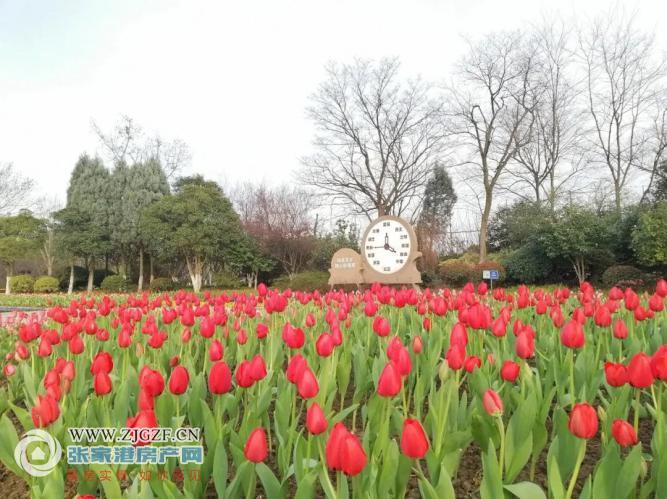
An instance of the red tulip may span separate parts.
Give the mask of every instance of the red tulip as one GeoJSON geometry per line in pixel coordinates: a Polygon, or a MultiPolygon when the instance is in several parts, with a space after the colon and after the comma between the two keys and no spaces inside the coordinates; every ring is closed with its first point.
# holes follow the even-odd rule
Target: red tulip
{"type": "Polygon", "coordinates": [[[310,434],[317,435],[323,433],[328,427],[328,422],[323,411],[317,402],[313,402],[310,406],[307,411],[306,420],[306,427],[310,434]]]}
{"type": "Polygon", "coordinates": [[[572,320],[571,319],[563,328],[561,332],[561,341],[564,346],[575,349],[583,347],[585,342],[585,336],[583,328],[579,322],[572,320]]]}
{"type": "Polygon", "coordinates": [[[319,390],[319,386],[316,378],[312,371],[309,367],[305,367],[297,383],[297,389],[301,397],[305,399],[309,399],[314,397],[318,394],[319,390]]]}
{"type": "Polygon", "coordinates": [[[289,382],[293,384],[297,383],[307,365],[305,358],[301,354],[297,354],[291,358],[288,364],[286,371],[286,376],[289,382]]]}
{"type": "MultiPolygon", "coordinates": [[[[154,428],[158,427],[158,422],[154,410],[142,410],[134,417],[128,417],[126,424],[126,428],[154,428]]],[[[143,446],[151,443],[153,441],[140,439],[134,444],[138,446],[143,446]]]]}
{"type": "Polygon", "coordinates": [[[332,335],[326,333],[322,333],[318,338],[316,342],[316,350],[318,355],[322,357],[326,357],[330,356],[334,348],[334,344],[333,340],[332,335]]]}
{"type": "Polygon", "coordinates": [[[617,443],[623,447],[632,446],[636,445],[638,442],[638,438],[632,425],[626,421],[621,419],[615,419],[612,424],[612,434],[617,443]]]}
{"type": "Polygon", "coordinates": [[[656,284],[656,294],[663,298],[667,297],[667,281],[664,279],[660,279],[656,284]]]}
{"type": "Polygon", "coordinates": [[[617,319],[614,324],[613,329],[613,336],[618,339],[623,339],[627,338],[628,333],[628,329],[625,323],[622,319],[617,319]]]}
{"type": "Polygon", "coordinates": [[[423,342],[421,337],[420,336],[416,336],[413,340],[412,347],[413,351],[415,354],[419,354],[422,352],[423,348],[423,342]]]}
{"type": "Polygon", "coordinates": [[[494,416],[502,414],[504,409],[502,400],[496,392],[491,389],[487,389],[484,395],[482,400],[484,409],[489,415],[494,416]]]}
{"type": "Polygon", "coordinates": [[[396,395],[400,392],[402,385],[402,381],[400,373],[394,363],[390,361],[383,370],[378,380],[377,392],[380,396],[387,397],[392,397],[396,395]]]}
{"type": "Polygon", "coordinates": [[[520,373],[520,366],[516,362],[509,360],[504,362],[500,372],[502,379],[509,382],[514,383],[518,377],[520,373]]]}
{"type": "Polygon", "coordinates": [[[212,365],[209,373],[208,382],[209,391],[214,394],[223,394],[229,392],[232,386],[232,375],[229,366],[224,361],[220,361],[212,365]]]}
{"type": "Polygon", "coordinates": [[[91,374],[96,374],[100,372],[110,373],[114,365],[112,356],[107,352],[98,352],[93,359],[90,369],[91,374]]]}
{"type": "Polygon", "coordinates": [[[391,327],[389,321],[385,318],[381,316],[376,316],[373,322],[373,330],[377,335],[381,337],[385,337],[389,335],[391,331],[391,327]]]}
{"type": "Polygon", "coordinates": [[[169,389],[172,394],[176,395],[180,395],[184,393],[187,389],[189,384],[189,374],[186,368],[182,366],[176,366],[172,372],[169,381],[169,389]]]}
{"type": "Polygon", "coordinates": [[[250,461],[256,463],[264,461],[268,455],[267,437],[263,428],[255,428],[249,436],[245,445],[244,452],[245,457],[250,461]]]}
{"type": "Polygon", "coordinates": [[[96,395],[101,396],[105,395],[111,392],[112,388],[112,383],[110,378],[107,372],[101,371],[95,375],[94,380],[94,388],[96,395]]]}
{"type": "Polygon", "coordinates": [[[407,456],[414,459],[419,459],[423,458],[429,448],[429,442],[422,426],[418,420],[414,419],[407,419],[404,421],[401,439],[401,451],[407,456]]]}
{"type": "Polygon", "coordinates": [[[606,380],[609,385],[613,387],[619,387],[625,385],[628,381],[627,368],[621,363],[606,362],[604,366],[606,380]]]}
{"type": "Polygon", "coordinates": [[[335,424],[328,438],[325,451],[327,466],[333,470],[342,470],[342,464],[340,454],[340,448],[342,440],[344,440],[348,432],[343,423],[340,422],[335,424]]]}
{"type": "Polygon", "coordinates": [[[38,394],[37,399],[37,404],[32,409],[31,414],[34,425],[38,428],[43,428],[48,426],[52,423],[57,420],[60,414],[60,409],[56,399],[47,394],[43,396],[38,394]]]}
{"type": "Polygon", "coordinates": [[[292,349],[300,349],[303,345],[305,341],[305,336],[303,330],[299,328],[295,328],[288,323],[287,323],[283,329],[282,337],[287,346],[292,349]]]}
{"type": "Polygon", "coordinates": [[[524,359],[533,358],[535,349],[534,344],[534,339],[531,333],[522,332],[517,335],[515,346],[516,353],[518,357],[524,359]]]}
{"type": "Polygon", "coordinates": [[[450,368],[454,370],[458,370],[462,368],[465,360],[465,349],[462,345],[458,344],[453,344],[446,353],[445,358],[450,368]]]}
{"type": "Polygon", "coordinates": [[[209,358],[211,362],[216,362],[222,360],[224,352],[224,347],[220,341],[216,339],[211,342],[209,349],[209,358]]]}
{"type": "Polygon", "coordinates": [[[140,372],[139,379],[139,386],[144,389],[153,397],[160,395],[163,392],[165,383],[161,373],[146,366],[144,366],[140,372]]]}
{"type": "Polygon", "coordinates": [[[342,423],[337,423],[330,434],[326,447],[326,459],[328,467],[334,470],[340,470],[350,476],[354,476],[361,472],[365,466],[367,461],[367,456],[357,437],[348,431],[342,423]]]}
{"type": "Polygon", "coordinates": [[[654,378],[651,366],[650,358],[645,353],[641,352],[633,356],[627,368],[628,380],[631,385],[636,388],[645,388],[650,386],[653,384],[654,378]]]}
{"type": "Polygon", "coordinates": [[[479,357],[475,356],[470,356],[465,359],[464,364],[464,368],[466,372],[470,373],[474,371],[474,369],[481,367],[481,360],[479,357]]]}
{"type": "Polygon", "coordinates": [[[260,339],[264,339],[268,334],[269,330],[266,324],[262,323],[258,323],[256,327],[256,334],[259,340],[260,339]]]}
{"type": "Polygon", "coordinates": [[[596,411],[592,406],[586,403],[579,404],[575,404],[570,414],[568,426],[569,430],[574,436],[585,439],[593,438],[597,432],[598,428],[598,420],[596,411]]]}
{"type": "Polygon", "coordinates": [[[251,377],[254,381],[260,381],[266,377],[267,373],[265,362],[261,354],[256,354],[253,358],[250,363],[249,373],[251,377]]]}
{"type": "Polygon", "coordinates": [[[253,385],[254,381],[255,381],[251,374],[251,365],[250,361],[244,360],[238,364],[236,369],[235,376],[236,382],[238,386],[244,388],[248,388],[253,385]]]}
{"type": "Polygon", "coordinates": [[[651,359],[651,367],[654,377],[662,381],[667,381],[667,345],[662,345],[654,354],[651,359]]]}

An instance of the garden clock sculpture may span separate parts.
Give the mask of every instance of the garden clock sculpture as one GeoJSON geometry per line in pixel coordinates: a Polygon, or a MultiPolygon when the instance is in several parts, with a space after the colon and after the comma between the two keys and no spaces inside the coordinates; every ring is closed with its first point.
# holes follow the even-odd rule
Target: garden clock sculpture
{"type": "Polygon", "coordinates": [[[413,228],[409,223],[398,217],[387,215],[378,218],[370,223],[363,235],[361,242],[361,255],[348,248],[342,249],[335,253],[332,260],[329,283],[332,287],[337,284],[370,284],[376,282],[384,284],[408,284],[415,285],[421,283],[421,277],[416,265],[416,259],[422,255],[418,250],[417,239],[413,228]]]}

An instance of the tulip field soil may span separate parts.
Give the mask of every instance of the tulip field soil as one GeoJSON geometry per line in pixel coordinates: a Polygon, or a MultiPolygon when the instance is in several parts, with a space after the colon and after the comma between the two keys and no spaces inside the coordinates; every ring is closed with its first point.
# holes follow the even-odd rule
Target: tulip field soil
{"type": "Polygon", "coordinates": [[[629,289],[597,290],[585,282],[579,289],[487,289],[485,285],[422,291],[373,286],[366,291],[317,293],[260,288],[250,291],[81,296],[71,301],[57,300],[45,313],[18,312],[0,324],[0,491],[6,497],[210,498],[215,497],[379,498],[397,497],[505,499],[634,498],[667,498],[666,383],[667,377],[667,282],[660,280],[654,290],[639,292],[629,289]],[[201,429],[201,438],[188,442],[158,442],[146,432],[134,444],[87,439],[75,443],[69,429],[70,428],[201,429]],[[14,457],[20,438],[31,429],[41,429],[63,446],[63,458],[41,476],[28,474],[39,466],[14,457]],[[100,462],[68,463],[73,446],[86,455],[108,456],[100,462]],[[201,462],[182,462],[181,449],[202,446],[201,462]],[[121,463],[103,450],[110,446],[134,457],[121,463]],[[139,457],[169,451],[164,463],[140,462],[139,457]]]}

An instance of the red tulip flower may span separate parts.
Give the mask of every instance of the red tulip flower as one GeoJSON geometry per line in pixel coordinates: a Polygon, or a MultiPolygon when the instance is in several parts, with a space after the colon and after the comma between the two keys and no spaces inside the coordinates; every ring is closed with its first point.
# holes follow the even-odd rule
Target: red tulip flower
{"type": "Polygon", "coordinates": [[[625,385],[628,381],[627,368],[621,363],[606,362],[604,366],[606,380],[609,385],[613,387],[619,387],[625,385]]]}
{"type": "Polygon", "coordinates": [[[418,420],[414,419],[407,419],[404,421],[401,439],[401,451],[407,456],[414,459],[419,459],[423,458],[429,448],[429,442],[422,426],[418,420]]]}
{"type": "Polygon", "coordinates": [[[534,339],[532,334],[526,332],[522,332],[517,335],[515,346],[516,353],[519,358],[525,359],[532,358],[534,355],[535,348],[534,345],[534,339]]]}
{"type": "Polygon", "coordinates": [[[485,410],[490,416],[502,415],[504,408],[502,400],[499,396],[495,391],[491,389],[487,389],[483,396],[483,406],[485,410]]]}
{"type": "Polygon", "coordinates": [[[632,425],[626,421],[621,419],[615,419],[612,424],[612,434],[617,443],[622,447],[633,446],[638,443],[638,437],[632,425]]]}
{"type": "Polygon", "coordinates": [[[322,333],[318,338],[316,342],[316,350],[318,355],[322,357],[326,357],[330,356],[333,351],[334,347],[334,343],[332,335],[327,333],[322,333]]]}
{"type": "Polygon", "coordinates": [[[101,396],[105,395],[111,392],[112,388],[112,383],[110,378],[107,372],[101,371],[95,375],[94,380],[94,388],[96,395],[101,396]]]}
{"type": "Polygon", "coordinates": [[[176,395],[180,395],[184,393],[187,389],[189,384],[189,374],[186,368],[182,366],[176,366],[172,372],[169,381],[169,389],[172,394],[176,395]]]}
{"type": "Polygon", "coordinates": [[[326,455],[327,465],[334,470],[340,470],[349,476],[354,476],[361,472],[367,463],[367,456],[358,438],[347,430],[342,423],[337,423],[331,433],[326,448],[326,455]]]}
{"type": "Polygon", "coordinates": [[[249,374],[254,381],[260,381],[266,377],[267,373],[265,362],[261,354],[256,354],[250,362],[249,374]]]}
{"type": "Polygon", "coordinates": [[[310,434],[317,435],[323,433],[328,427],[328,422],[323,411],[317,402],[313,402],[310,406],[307,411],[306,418],[306,427],[310,434]]]}
{"type": "Polygon", "coordinates": [[[415,354],[419,354],[422,352],[423,348],[423,341],[421,337],[420,336],[416,336],[413,340],[412,347],[412,349],[415,354]]]}
{"type": "Polygon", "coordinates": [[[570,320],[563,328],[561,332],[561,341],[564,346],[574,349],[582,348],[585,343],[585,334],[582,326],[578,321],[570,320]]]}
{"type": "Polygon", "coordinates": [[[60,409],[56,399],[47,394],[43,396],[38,394],[37,399],[37,404],[32,409],[31,414],[34,425],[38,428],[46,427],[58,419],[60,413],[60,409]]]}
{"type": "Polygon", "coordinates": [[[301,354],[297,354],[291,358],[286,369],[286,376],[289,382],[296,385],[304,370],[307,366],[307,362],[301,354]]]}
{"type": "Polygon", "coordinates": [[[570,414],[568,426],[571,433],[575,436],[584,439],[589,439],[594,437],[598,429],[598,420],[596,411],[592,406],[586,403],[579,404],[575,404],[570,414]]]}
{"type": "Polygon", "coordinates": [[[319,391],[319,387],[317,379],[312,371],[309,367],[305,367],[297,383],[297,389],[301,397],[305,399],[309,399],[315,397],[319,391]]]}
{"type": "Polygon", "coordinates": [[[213,362],[221,361],[224,353],[224,348],[221,342],[217,339],[212,341],[209,347],[209,359],[213,362]]]}
{"type": "Polygon", "coordinates": [[[636,388],[645,388],[650,386],[653,384],[654,378],[651,366],[651,360],[645,353],[641,352],[633,356],[627,368],[628,380],[631,385],[636,388]]]}
{"type": "Polygon", "coordinates": [[[504,362],[500,372],[502,379],[509,382],[514,383],[518,377],[520,373],[520,366],[516,362],[509,360],[504,362]]]}
{"type": "Polygon", "coordinates": [[[263,428],[255,428],[249,436],[245,445],[244,452],[245,458],[254,463],[258,463],[264,461],[268,455],[267,437],[263,428]]]}
{"type": "Polygon", "coordinates": [[[625,323],[622,319],[618,319],[614,322],[613,329],[613,336],[618,339],[623,339],[627,338],[628,334],[628,329],[625,323]]]}
{"type": "Polygon", "coordinates": [[[654,354],[651,359],[651,367],[654,377],[662,381],[667,381],[667,345],[662,345],[654,354]]]}
{"type": "Polygon", "coordinates": [[[378,380],[377,392],[380,396],[387,397],[392,397],[398,394],[402,387],[402,380],[401,375],[398,369],[395,365],[393,361],[390,361],[383,370],[378,380]]]}
{"type": "Polygon", "coordinates": [[[91,363],[90,372],[94,375],[100,372],[110,373],[114,365],[112,356],[107,352],[100,352],[93,357],[93,362],[91,363]]]}
{"type": "Polygon", "coordinates": [[[389,321],[385,318],[381,316],[376,316],[373,322],[373,330],[377,335],[381,337],[385,337],[389,335],[391,331],[391,327],[389,321]]]}
{"type": "Polygon", "coordinates": [[[146,366],[144,366],[140,372],[139,379],[139,386],[144,389],[153,397],[160,395],[164,389],[165,383],[161,373],[146,366]]]}
{"type": "Polygon", "coordinates": [[[209,391],[214,394],[223,394],[229,392],[232,386],[232,376],[230,368],[223,360],[214,364],[211,368],[209,373],[208,382],[209,391]]]}

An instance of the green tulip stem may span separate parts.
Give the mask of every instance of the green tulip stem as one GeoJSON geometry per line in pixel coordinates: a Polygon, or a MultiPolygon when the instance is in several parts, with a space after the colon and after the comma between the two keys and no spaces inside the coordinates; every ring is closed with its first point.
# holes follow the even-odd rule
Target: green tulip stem
{"type": "Polygon", "coordinates": [[[661,399],[662,393],[662,389],[658,387],[658,394],[656,398],[656,395],[654,385],[651,385],[651,393],[653,400],[656,413],[656,421],[658,440],[658,448],[662,448],[663,442],[662,404],[661,399]]]}
{"type": "Polygon", "coordinates": [[[505,430],[503,421],[501,413],[496,416],[496,424],[497,424],[500,436],[499,462],[500,476],[502,480],[504,473],[504,462],[505,440],[505,430]]]}
{"type": "Polygon", "coordinates": [[[635,400],[634,421],[634,428],[636,434],[638,432],[639,422],[639,414],[640,404],[641,390],[639,389],[634,389],[636,390],[635,395],[635,400]]]}
{"type": "Polygon", "coordinates": [[[586,452],[587,440],[583,438],[583,442],[580,443],[579,452],[578,451],[575,467],[573,471],[565,497],[565,499],[571,499],[574,489],[584,457],[586,452]]]}
{"type": "Polygon", "coordinates": [[[568,351],[570,364],[569,366],[570,370],[570,380],[571,402],[571,406],[574,407],[576,399],[575,387],[574,368],[574,355],[572,350],[568,351]]]}

